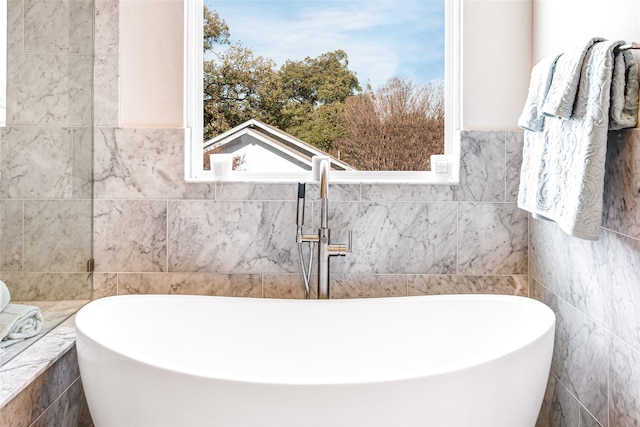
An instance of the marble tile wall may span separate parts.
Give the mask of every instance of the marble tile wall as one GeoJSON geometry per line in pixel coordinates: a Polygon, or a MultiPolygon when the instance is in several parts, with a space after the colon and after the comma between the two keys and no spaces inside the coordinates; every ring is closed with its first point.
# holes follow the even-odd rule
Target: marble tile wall
{"type": "MultiPolygon", "coordinates": [[[[65,0],[8,0],[7,126],[0,130],[0,279],[6,282],[16,300],[89,299],[92,293],[91,277],[86,272],[86,263],[91,258],[92,196],[92,144],[93,132],[94,0],[71,1],[65,0]]],[[[98,39],[102,60],[112,63],[113,41],[98,39]]],[[[109,89],[109,78],[101,76],[101,88],[109,89]]],[[[110,10],[114,7],[101,1],[98,10],[110,10]]]]}
{"type": "MultiPolygon", "coordinates": [[[[97,127],[95,132],[94,213],[95,296],[134,293],[190,293],[276,297],[303,297],[295,237],[295,210],[296,184],[185,183],[183,177],[183,133],[176,129],[135,129],[97,127]]],[[[516,208],[513,180],[519,168],[522,145],[522,132],[462,132],[462,185],[335,184],[330,187],[330,223],[333,241],[346,240],[347,230],[353,231],[353,252],[344,257],[332,258],[333,297],[392,296],[453,292],[493,292],[528,295],[527,215],[516,208]]],[[[318,227],[317,186],[310,185],[307,217],[308,231],[318,227]]]]}
{"type": "Polygon", "coordinates": [[[556,340],[551,376],[543,409],[538,425],[542,427],[555,426],[581,427],[586,426],[620,427],[637,426],[640,420],[640,317],[637,310],[640,305],[640,218],[638,214],[640,202],[640,129],[609,133],[603,219],[600,239],[594,243],[566,236],[552,223],[530,219],[530,278],[531,294],[553,307],[557,316],[556,340]]]}
{"type": "Polygon", "coordinates": [[[65,427],[69,426],[88,427],[93,425],[82,386],[75,347],[75,332],[74,319],[70,318],[24,351],[14,359],[0,368],[0,421],[0,425],[15,427],[58,426],[65,427]]]}
{"type": "MultiPolygon", "coordinates": [[[[183,179],[184,134],[181,129],[120,128],[118,113],[118,0],[95,0],[94,206],[93,233],[96,270],[94,277],[95,297],[120,293],[190,293],[224,295],[278,297],[303,297],[295,243],[295,184],[188,184],[183,179]]],[[[520,132],[464,132],[461,186],[397,185],[331,185],[331,222],[334,241],[345,239],[348,228],[354,232],[354,252],[347,257],[332,260],[334,297],[399,295],[439,292],[486,291],[527,295],[527,217],[514,207],[523,138],[520,132]]],[[[310,231],[317,226],[317,205],[311,196],[307,216],[310,231]]],[[[313,184],[307,194],[319,194],[313,184]]]]}
{"type": "MultiPolygon", "coordinates": [[[[86,272],[86,262],[91,257],[93,153],[93,123],[117,126],[118,81],[118,0],[24,0],[8,0],[8,36],[7,127],[0,129],[0,279],[8,283],[14,301],[84,300],[92,298],[92,276],[86,272]]],[[[0,368],[0,425],[23,426],[92,426],[80,380],[74,344],[75,332],[72,322],[65,322],[0,368]]]]}
{"type": "MultiPolygon", "coordinates": [[[[75,231],[92,228],[97,271],[94,276],[95,296],[136,293],[166,293],[301,298],[303,294],[294,241],[295,184],[188,184],[183,181],[183,132],[178,129],[119,129],[118,94],[118,0],[95,0],[95,33],[87,25],[91,1],[9,0],[10,81],[9,126],[0,133],[0,273],[24,299],[85,298],[92,285],[80,250],[88,244],[75,231]],[[94,180],[94,216],[82,214],[82,204],[91,201],[91,176],[94,180]],[[44,35],[55,26],[41,20],[46,16],[66,28],[52,37],[44,35]],[[93,64],[95,102],[91,102],[86,74],[93,64]],[[44,70],[48,81],[32,82],[44,70]],[[91,158],[91,137],[96,138],[93,164],[91,158]],[[73,225],[55,219],[69,215],[73,225]],[[94,57],[88,50],[93,39],[94,57]]],[[[461,186],[372,184],[331,186],[330,222],[334,240],[345,240],[348,228],[354,232],[354,251],[346,257],[332,259],[332,296],[340,298],[483,292],[531,295],[551,305],[558,317],[557,339],[550,380],[538,426],[634,426],[640,418],[640,319],[634,309],[640,302],[640,217],[638,131],[610,135],[602,235],[599,242],[584,242],[565,236],[551,224],[531,220],[515,206],[522,145],[521,132],[469,132],[462,132],[461,186]]],[[[72,382],[47,416],[61,417],[56,410],[84,404],[78,382],[72,382]]],[[[309,230],[317,226],[317,188],[311,185],[307,219],[309,230]]],[[[47,386],[31,393],[41,399],[56,393],[56,374],[33,383],[47,386]]]]}

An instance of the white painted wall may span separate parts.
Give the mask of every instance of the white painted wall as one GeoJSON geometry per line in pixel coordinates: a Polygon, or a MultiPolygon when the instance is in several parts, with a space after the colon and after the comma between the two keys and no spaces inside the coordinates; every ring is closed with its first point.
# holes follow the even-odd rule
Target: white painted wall
{"type": "Polygon", "coordinates": [[[121,127],[183,127],[183,122],[183,4],[182,0],[120,0],[121,24],[120,46],[121,50],[120,73],[120,97],[121,127]]]}
{"type": "Polygon", "coordinates": [[[462,105],[461,128],[469,130],[488,130],[517,129],[516,123],[526,99],[532,62],[532,2],[528,0],[463,0],[462,93],[462,105]]]}
{"type": "MultiPolygon", "coordinates": [[[[532,0],[463,0],[464,15],[462,96],[463,109],[460,123],[463,129],[484,130],[514,129],[526,96],[532,56],[532,0]]],[[[182,0],[121,0],[121,125],[125,127],[163,126],[161,127],[183,126],[182,101],[182,46],[183,28],[182,24],[183,8],[182,0]]]]}
{"type": "Polygon", "coordinates": [[[597,36],[613,40],[622,40],[640,42],[640,1],[636,0],[534,0],[534,25],[533,29],[534,51],[534,62],[538,61],[544,57],[576,46],[592,37],[597,36]]]}

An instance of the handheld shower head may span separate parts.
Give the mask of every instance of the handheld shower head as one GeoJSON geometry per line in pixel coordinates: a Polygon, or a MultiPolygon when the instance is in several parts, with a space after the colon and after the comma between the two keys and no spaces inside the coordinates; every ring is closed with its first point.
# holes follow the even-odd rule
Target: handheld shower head
{"type": "Polygon", "coordinates": [[[306,184],[303,182],[299,182],[298,185],[297,211],[296,223],[298,228],[301,228],[304,224],[304,214],[305,202],[306,184]]]}

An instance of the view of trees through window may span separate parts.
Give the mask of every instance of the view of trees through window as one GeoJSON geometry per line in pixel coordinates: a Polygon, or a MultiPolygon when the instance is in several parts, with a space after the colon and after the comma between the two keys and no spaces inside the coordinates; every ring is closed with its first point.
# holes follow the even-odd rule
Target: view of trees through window
{"type": "MultiPolygon", "coordinates": [[[[415,82],[409,76],[393,75],[377,86],[358,80],[359,73],[350,69],[349,52],[340,48],[304,58],[291,58],[278,65],[274,59],[261,55],[233,38],[234,30],[216,8],[216,1],[205,1],[204,17],[204,142],[250,119],[255,119],[284,131],[314,146],[358,170],[373,171],[416,171],[430,169],[429,155],[444,153],[444,89],[443,72],[427,82],[415,82]]],[[[444,33],[444,19],[424,19],[425,26],[434,21],[440,27],[435,30],[444,33]]],[[[403,0],[385,0],[397,2],[397,7],[403,7],[403,0]]],[[[415,40],[412,42],[428,44],[430,40],[415,40]]],[[[210,153],[204,153],[206,164],[210,153]]],[[[270,31],[266,21],[264,32],[270,31]]],[[[426,0],[441,3],[445,0],[426,0]]]]}

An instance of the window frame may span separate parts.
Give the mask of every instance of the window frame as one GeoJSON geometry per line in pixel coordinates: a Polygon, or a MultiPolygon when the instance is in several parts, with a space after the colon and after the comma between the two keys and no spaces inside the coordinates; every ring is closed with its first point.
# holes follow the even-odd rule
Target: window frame
{"type": "MultiPolygon", "coordinates": [[[[234,182],[292,182],[304,180],[313,181],[313,171],[292,173],[240,172],[234,171],[222,178],[214,176],[212,172],[203,170],[201,139],[203,132],[202,114],[203,108],[203,44],[202,29],[204,0],[184,0],[184,114],[183,121],[185,128],[185,182],[215,182],[219,181],[234,182]]],[[[331,171],[331,182],[357,183],[362,182],[444,184],[454,185],[459,183],[461,93],[462,31],[462,0],[445,0],[445,105],[444,154],[433,157],[446,163],[448,172],[444,174],[438,174],[434,171],[331,171]]]]}

